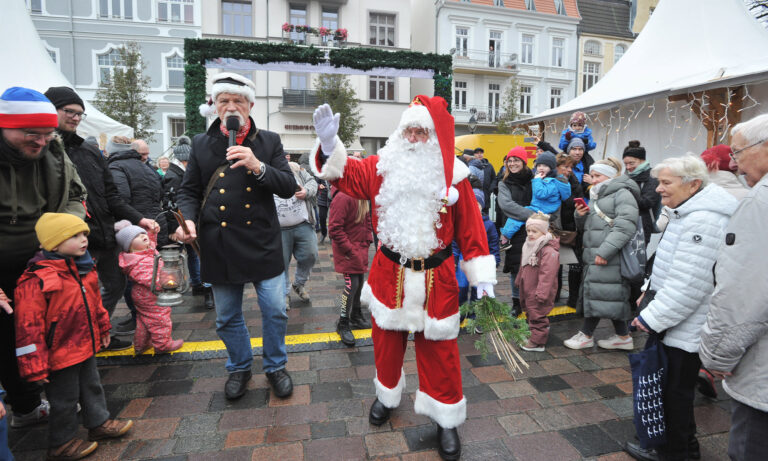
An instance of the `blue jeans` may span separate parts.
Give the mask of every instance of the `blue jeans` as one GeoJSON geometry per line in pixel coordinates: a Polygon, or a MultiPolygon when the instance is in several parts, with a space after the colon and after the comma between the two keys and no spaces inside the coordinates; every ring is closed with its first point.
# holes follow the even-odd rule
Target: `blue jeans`
{"type": "Polygon", "coordinates": [[[518,271],[512,271],[510,272],[511,282],[511,286],[512,298],[518,298],[518,300],[520,296],[519,292],[519,288],[515,286],[515,279],[516,279],[519,269],[518,270],[518,271]]]}
{"type": "MultiPolygon", "coordinates": [[[[14,458],[9,448],[8,443],[7,437],[8,429],[8,416],[10,411],[6,408],[7,412],[5,416],[0,420],[0,461],[13,461],[14,458]]],[[[2,398],[3,393],[0,390],[0,405],[3,405],[2,398]]]]}
{"type": "Polygon", "coordinates": [[[283,255],[285,267],[285,291],[284,295],[288,295],[290,291],[290,283],[289,266],[292,255],[297,260],[297,267],[294,280],[294,285],[304,285],[310,276],[311,270],[318,258],[317,236],[312,226],[309,222],[304,222],[298,225],[281,229],[283,255]]]}
{"type": "MultiPolygon", "coordinates": [[[[224,343],[229,356],[225,366],[229,373],[251,369],[253,357],[249,332],[244,319],[242,305],[244,284],[212,284],[217,317],[216,322],[217,334],[224,343]]],[[[283,292],[284,275],[282,274],[270,279],[254,282],[262,318],[263,344],[263,371],[272,372],[285,368],[287,357],[285,341],[288,317],[286,313],[285,296],[283,292]]]]}
{"type": "Polygon", "coordinates": [[[190,279],[190,286],[198,286],[202,285],[199,256],[197,254],[190,245],[186,245],[187,255],[187,263],[190,279]]]}

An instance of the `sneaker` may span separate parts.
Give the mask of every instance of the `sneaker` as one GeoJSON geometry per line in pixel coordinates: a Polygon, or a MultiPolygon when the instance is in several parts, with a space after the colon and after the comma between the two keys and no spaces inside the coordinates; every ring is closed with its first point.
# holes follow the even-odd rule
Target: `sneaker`
{"type": "Polygon", "coordinates": [[[136,320],[128,316],[127,318],[117,323],[113,326],[114,333],[117,334],[126,335],[135,333],[136,325],[136,320]]]}
{"type": "Polygon", "coordinates": [[[594,342],[593,338],[587,336],[583,332],[579,331],[578,333],[569,339],[564,341],[565,346],[571,349],[581,349],[590,348],[594,346],[594,342]]]}
{"type": "Polygon", "coordinates": [[[13,428],[19,428],[32,425],[39,423],[46,422],[48,419],[50,411],[50,405],[48,401],[43,399],[38,407],[26,414],[19,414],[13,411],[10,426],[13,428]]]}
{"type": "Polygon", "coordinates": [[[542,352],[546,351],[544,346],[540,346],[533,343],[529,340],[524,344],[520,344],[520,348],[526,351],[538,352],[542,352]]]}
{"type": "Polygon", "coordinates": [[[87,441],[77,438],[73,438],[68,442],[56,448],[49,449],[47,455],[47,460],[75,460],[84,458],[94,452],[98,446],[98,442],[87,441]]]}
{"type": "Polygon", "coordinates": [[[117,420],[109,419],[102,424],[102,425],[92,429],[89,429],[88,434],[89,440],[94,441],[110,438],[117,438],[123,436],[133,427],[133,420],[117,420]]]}
{"type": "Polygon", "coordinates": [[[290,310],[291,307],[290,296],[288,295],[287,294],[285,298],[286,310],[290,310]]]}
{"type": "Polygon", "coordinates": [[[501,244],[499,250],[501,251],[505,251],[509,250],[512,246],[512,242],[511,241],[507,241],[506,243],[501,244]]]}
{"type": "Polygon", "coordinates": [[[716,389],[713,375],[710,372],[704,368],[700,368],[697,379],[697,388],[701,394],[705,396],[713,399],[717,398],[717,389],[716,389]]]}
{"type": "Polygon", "coordinates": [[[602,348],[611,350],[615,349],[619,349],[631,351],[634,349],[633,338],[630,336],[625,339],[620,338],[618,335],[615,334],[607,339],[597,341],[597,345],[602,348]]]}
{"type": "Polygon", "coordinates": [[[133,345],[132,341],[119,339],[117,336],[113,336],[110,338],[110,342],[107,347],[102,350],[107,351],[119,351],[129,349],[133,345]]]}
{"type": "Polygon", "coordinates": [[[293,284],[293,291],[298,295],[301,300],[305,302],[309,302],[310,298],[304,286],[305,285],[299,285],[293,284]]]}

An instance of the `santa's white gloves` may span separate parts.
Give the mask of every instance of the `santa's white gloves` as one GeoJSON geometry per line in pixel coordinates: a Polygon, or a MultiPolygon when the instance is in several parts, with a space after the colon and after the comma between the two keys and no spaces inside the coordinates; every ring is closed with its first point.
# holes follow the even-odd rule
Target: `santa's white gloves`
{"type": "Polygon", "coordinates": [[[325,157],[330,156],[334,150],[336,141],[336,137],[339,127],[340,113],[333,114],[329,104],[323,104],[314,111],[313,119],[316,133],[320,141],[322,151],[325,157]]]}
{"type": "Polygon", "coordinates": [[[484,294],[491,298],[495,298],[493,287],[493,284],[488,282],[478,282],[477,287],[478,297],[482,297],[484,294]]]}

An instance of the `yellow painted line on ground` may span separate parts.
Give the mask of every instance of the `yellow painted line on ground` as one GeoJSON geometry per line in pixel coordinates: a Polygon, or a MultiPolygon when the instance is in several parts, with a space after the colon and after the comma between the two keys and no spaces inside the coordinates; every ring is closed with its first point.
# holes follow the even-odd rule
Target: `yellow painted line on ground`
{"type": "MultiPolygon", "coordinates": [[[[294,335],[286,336],[286,345],[296,345],[321,343],[340,342],[340,337],[336,332],[330,333],[321,333],[294,335]]],[[[170,355],[181,353],[194,353],[226,350],[224,343],[221,340],[211,341],[185,342],[181,349],[170,353],[170,355]]],[[[133,347],[120,351],[106,351],[97,354],[97,357],[119,357],[134,356],[135,354],[133,347]]],[[[576,310],[567,306],[559,306],[553,308],[548,315],[550,317],[575,313],[576,310]]],[[[361,330],[352,330],[356,339],[366,339],[371,338],[371,329],[365,329],[361,330]]],[[[251,338],[251,347],[263,347],[263,338],[251,338]]],[[[154,349],[151,349],[141,354],[149,356],[154,355],[154,349]]],[[[520,316],[526,318],[525,313],[520,316]]]]}

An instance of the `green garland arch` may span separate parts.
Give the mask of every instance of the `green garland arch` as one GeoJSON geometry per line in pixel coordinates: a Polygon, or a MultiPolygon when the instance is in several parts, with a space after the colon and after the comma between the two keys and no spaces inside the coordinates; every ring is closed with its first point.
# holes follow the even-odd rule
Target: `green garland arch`
{"type": "MultiPolygon", "coordinates": [[[[205,121],[197,109],[206,98],[206,75],[205,62],[210,59],[227,58],[248,60],[263,64],[274,62],[291,62],[317,64],[325,62],[325,52],[312,46],[302,47],[291,44],[280,44],[214,39],[185,39],[184,47],[185,57],[185,105],[187,134],[194,135],[205,131],[205,121]]],[[[392,52],[380,49],[357,47],[331,50],[329,54],[330,64],[337,67],[345,66],[353,69],[368,70],[377,67],[385,67],[401,69],[433,70],[434,95],[443,97],[448,103],[449,111],[451,106],[452,84],[452,56],[432,53],[423,53],[411,51],[396,51],[392,52]]]]}

